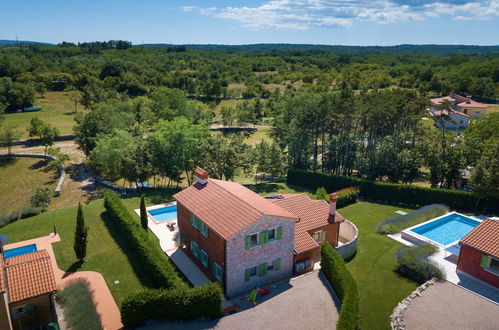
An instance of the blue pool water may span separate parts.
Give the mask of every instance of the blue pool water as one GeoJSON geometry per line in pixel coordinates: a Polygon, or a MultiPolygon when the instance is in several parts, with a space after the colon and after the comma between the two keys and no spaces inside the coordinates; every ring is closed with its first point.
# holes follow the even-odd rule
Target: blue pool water
{"type": "Polygon", "coordinates": [[[4,257],[5,259],[23,255],[37,251],[36,244],[30,244],[32,245],[28,245],[4,251],[4,257]]]}
{"type": "Polygon", "coordinates": [[[460,239],[470,232],[474,228],[479,224],[479,222],[465,216],[458,214],[451,214],[434,221],[412,229],[411,231],[423,236],[443,245],[447,245],[460,239]]]}
{"type": "Polygon", "coordinates": [[[177,208],[176,204],[171,206],[165,207],[148,211],[151,216],[158,222],[161,222],[177,218],[177,208]]]}

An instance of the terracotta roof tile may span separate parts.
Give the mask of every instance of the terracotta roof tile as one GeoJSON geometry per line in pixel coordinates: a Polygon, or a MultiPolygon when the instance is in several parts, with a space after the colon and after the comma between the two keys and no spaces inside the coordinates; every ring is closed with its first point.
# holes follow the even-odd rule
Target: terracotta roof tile
{"type": "Polygon", "coordinates": [[[3,262],[3,255],[4,254],[0,253],[0,292],[6,292],[6,287],[5,274],[3,262]]]}
{"type": "Polygon", "coordinates": [[[470,116],[461,112],[456,111],[451,109],[446,109],[448,110],[439,110],[433,111],[433,115],[434,114],[438,116],[442,115],[451,115],[453,114],[461,116],[466,118],[470,118],[470,116]]]}
{"type": "Polygon", "coordinates": [[[305,194],[282,194],[282,199],[272,199],[273,203],[283,208],[296,215],[300,218],[300,221],[296,223],[295,230],[295,239],[294,248],[297,254],[319,246],[318,243],[316,243],[308,232],[329,224],[332,221],[339,222],[345,219],[337,211],[334,220],[330,219],[329,210],[329,204],[323,200],[312,200],[305,194]]]}
{"type": "Polygon", "coordinates": [[[457,106],[462,107],[480,108],[486,108],[488,107],[484,104],[475,101],[470,99],[469,101],[461,102],[457,104],[457,106]]]}
{"type": "Polygon", "coordinates": [[[36,252],[31,253],[20,256],[5,259],[4,266],[6,275],[9,298],[9,302],[12,303],[52,292],[56,290],[56,284],[49,253],[45,250],[41,250],[36,252]]]}
{"type": "Polygon", "coordinates": [[[485,254],[490,255],[496,258],[499,258],[499,220],[485,219],[476,227],[464,237],[460,241],[459,243],[471,247],[480,251],[485,254]]]}
{"type": "Polygon", "coordinates": [[[297,219],[298,217],[245,187],[237,183],[213,179],[208,179],[207,184],[203,185],[196,184],[189,187],[174,195],[173,197],[192,212],[223,238],[227,239],[248,226],[255,221],[265,215],[288,218],[297,219]]]}

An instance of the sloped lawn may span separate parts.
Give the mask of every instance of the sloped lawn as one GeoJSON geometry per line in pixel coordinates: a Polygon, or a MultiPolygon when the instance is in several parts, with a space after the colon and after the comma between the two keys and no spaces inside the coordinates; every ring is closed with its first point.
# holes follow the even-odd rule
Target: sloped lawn
{"type": "Polygon", "coordinates": [[[359,202],[338,210],[342,215],[356,225],[359,230],[358,250],[356,256],[346,265],[357,283],[360,299],[360,324],[362,329],[386,329],[390,328],[389,316],[398,303],[406,297],[417,287],[418,283],[401,276],[396,271],[396,263],[394,253],[402,244],[386,236],[377,233],[376,228],[379,221],[396,216],[395,211],[400,210],[409,212],[413,209],[368,202],[359,202]]]}

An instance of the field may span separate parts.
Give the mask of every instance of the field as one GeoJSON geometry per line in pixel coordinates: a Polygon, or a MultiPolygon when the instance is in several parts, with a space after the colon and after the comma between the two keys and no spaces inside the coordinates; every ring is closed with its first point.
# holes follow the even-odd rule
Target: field
{"type": "Polygon", "coordinates": [[[29,206],[28,200],[34,192],[36,188],[48,187],[53,190],[57,184],[58,177],[56,173],[47,169],[43,160],[30,158],[14,158],[8,159],[1,157],[0,162],[0,215],[4,215],[20,209],[29,206]]]}
{"type": "Polygon", "coordinates": [[[410,212],[412,209],[375,203],[357,202],[357,203],[338,210],[343,216],[354,223],[359,229],[358,249],[356,256],[346,265],[357,283],[360,299],[360,325],[362,329],[386,329],[390,328],[389,316],[398,303],[409,295],[419,284],[396,273],[396,267],[394,253],[402,244],[386,236],[376,233],[376,225],[381,220],[396,216],[395,211],[400,210],[410,212]]]}
{"type": "MultiPolygon", "coordinates": [[[[59,129],[61,135],[65,135],[72,134],[72,128],[74,124],[74,112],[75,108],[74,103],[70,99],[71,92],[47,92],[44,98],[36,98],[34,106],[38,106],[42,107],[42,111],[21,113],[7,113],[5,116],[5,121],[3,125],[15,127],[21,135],[21,139],[29,138],[26,130],[29,126],[31,118],[37,117],[44,121],[49,123],[59,129]]],[[[77,111],[84,111],[82,106],[78,104],[77,107],[77,111]]]]}

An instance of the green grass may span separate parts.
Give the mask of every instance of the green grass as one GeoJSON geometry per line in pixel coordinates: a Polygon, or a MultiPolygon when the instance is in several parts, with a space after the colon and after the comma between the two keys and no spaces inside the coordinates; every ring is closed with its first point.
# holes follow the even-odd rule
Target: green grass
{"type": "MultiPolygon", "coordinates": [[[[29,138],[26,129],[30,126],[30,121],[33,117],[37,117],[44,121],[49,123],[59,129],[61,135],[65,135],[72,134],[72,129],[74,125],[74,103],[69,98],[70,92],[48,92],[43,99],[37,97],[33,105],[42,107],[42,111],[21,113],[7,113],[5,116],[5,121],[3,125],[15,127],[21,135],[21,139],[29,138]]],[[[77,111],[84,111],[80,104],[77,107],[77,111]]]]}
{"type": "Polygon", "coordinates": [[[29,199],[37,188],[47,187],[54,190],[59,176],[54,171],[47,171],[44,161],[40,159],[26,158],[0,158],[0,215],[4,215],[20,209],[29,206],[29,199]]]}
{"type": "Polygon", "coordinates": [[[87,283],[79,281],[69,285],[62,291],[58,292],[58,296],[64,308],[64,313],[66,322],[72,329],[79,330],[101,330],[102,328],[100,317],[96,311],[95,306],[92,300],[92,295],[89,290],[87,283]]]}
{"type": "Polygon", "coordinates": [[[357,283],[360,299],[360,323],[362,329],[386,329],[390,327],[389,316],[398,303],[409,295],[419,284],[400,275],[396,271],[397,266],[395,256],[396,250],[404,245],[384,235],[378,234],[376,230],[378,221],[395,216],[395,211],[400,210],[409,212],[413,210],[396,206],[365,202],[358,202],[339,210],[344,217],[354,223],[359,229],[358,249],[356,256],[346,265],[357,283]]]}

